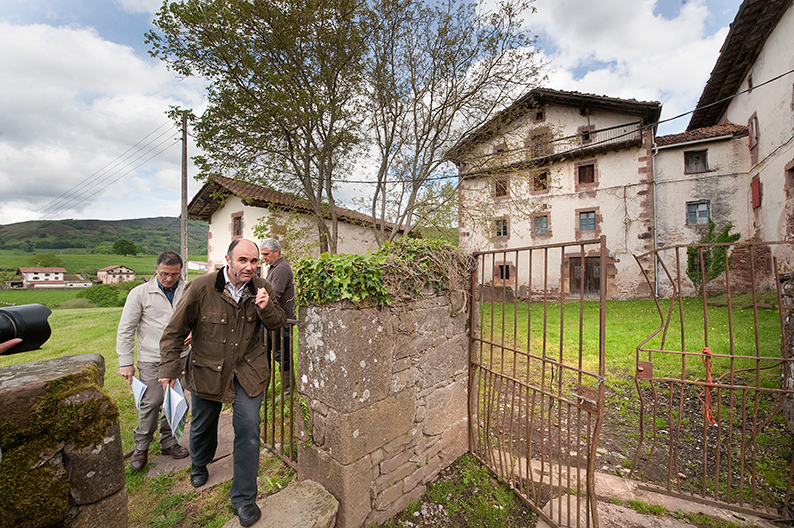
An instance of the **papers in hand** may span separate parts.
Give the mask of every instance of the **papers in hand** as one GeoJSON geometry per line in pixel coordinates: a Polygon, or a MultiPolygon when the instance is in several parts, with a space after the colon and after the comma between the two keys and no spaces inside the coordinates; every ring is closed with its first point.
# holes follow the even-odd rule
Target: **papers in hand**
{"type": "Polygon", "coordinates": [[[137,409],[140,410],[143,395],[147,389],[147,386],[141,382],[138,378],[133,376],[132,381],[132,389],[134,397],[135,404],[137,409]]]}
{"type": "Polygon", "coordinates": [[[173,436],[179,441],[181,440],[186,422],[188,406],[179,380],[177,379],[172,387],[168,387],[164,396],[163,410],[172,432],[173,436]]]}

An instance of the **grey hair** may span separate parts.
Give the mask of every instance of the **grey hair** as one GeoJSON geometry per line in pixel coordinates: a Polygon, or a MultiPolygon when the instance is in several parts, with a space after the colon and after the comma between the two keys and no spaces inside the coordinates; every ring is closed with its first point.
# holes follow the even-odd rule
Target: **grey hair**
{"type": "Polygon", "coordinates": [[[276,239],[272,238],[265,238],[260,244],[260,249],[262,250],[267,249],[272,252],[278,251],[280,252],[282,248],[280,243],[276,239]]]}

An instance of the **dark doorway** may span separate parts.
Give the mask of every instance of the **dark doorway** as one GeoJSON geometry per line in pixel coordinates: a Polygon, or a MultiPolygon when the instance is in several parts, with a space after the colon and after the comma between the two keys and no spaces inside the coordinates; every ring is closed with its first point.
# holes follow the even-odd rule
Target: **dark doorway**
{"type": "Polygon", "coordinates": [[[582,257],[571,257],[569,261],[570,263],[570,290],[571,294],[578,294],[582,289],[582,280],[584,280],[584,294],[598,294],[600,290],[600,257],[584,257],[584,273],[582,273],[582,257]]]}

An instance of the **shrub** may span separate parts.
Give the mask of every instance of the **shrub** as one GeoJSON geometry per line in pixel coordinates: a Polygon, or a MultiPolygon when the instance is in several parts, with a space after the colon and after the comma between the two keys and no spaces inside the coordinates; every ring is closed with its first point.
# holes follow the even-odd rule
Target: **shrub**
{"type": "Polygon", "coordinates": [[[76,297],[86,299],[90,302],[95,304],[100,307],[116,307],[123,306],[126,298],[126,294],[122,295],[122,292],[114,285],[100,284],[81,290],[76,297]]]}

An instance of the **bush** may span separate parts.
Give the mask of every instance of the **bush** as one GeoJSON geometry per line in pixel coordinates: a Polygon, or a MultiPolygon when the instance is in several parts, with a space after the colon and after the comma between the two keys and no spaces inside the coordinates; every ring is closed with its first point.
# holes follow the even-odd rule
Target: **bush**
{"type": "Polygon", "coordinates": [[[123,306],[126,298],[126,292],[123,296],[119,288],[114,285],[100,284],[81,290],[77,295],[78,298],[86,299],[90,302],[95,304],[100,307],[118,307],[123,306]]]}

